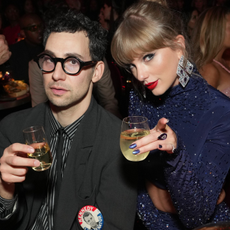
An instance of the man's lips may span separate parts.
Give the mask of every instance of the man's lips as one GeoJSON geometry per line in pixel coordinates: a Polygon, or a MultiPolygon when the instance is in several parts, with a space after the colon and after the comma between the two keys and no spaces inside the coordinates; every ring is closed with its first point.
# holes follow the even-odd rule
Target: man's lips
{"type": "Polygon", "coordinates": [[[67,90],[63,88],[53,87],[51,87],[51,91],[56,95],[62,95],[67,92],[67,90]]]}
{"type": "Polygon", "coordinates": [[[151,82],[147,84],[144,85],[150,90],[152,90],[157,86],[158,82],[158,79],[157,81],[151,82]]]}

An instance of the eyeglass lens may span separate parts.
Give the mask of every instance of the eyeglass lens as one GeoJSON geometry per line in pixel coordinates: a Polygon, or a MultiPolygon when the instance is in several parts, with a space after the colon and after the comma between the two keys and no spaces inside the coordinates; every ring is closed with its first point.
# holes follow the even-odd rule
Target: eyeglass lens
{"type": "MultiPolygon", "coordinates": [[[[68,57],[64,62],[63,67],[66,73],[74,74],[78,72],[80,68],[80,63],[77,59],[73,57],[68,57]]],[[[56,64],[53,58],[47,55],[44,55],[39,58],[39,65],[42,69],[44,71],[48,72],[52,72],[55,68],[56,64]]]]}

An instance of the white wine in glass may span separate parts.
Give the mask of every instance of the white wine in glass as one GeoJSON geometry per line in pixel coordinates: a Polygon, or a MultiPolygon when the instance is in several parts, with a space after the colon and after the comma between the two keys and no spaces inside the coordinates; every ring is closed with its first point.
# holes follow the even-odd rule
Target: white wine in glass
{"type": "Polygon", "coordinates": [[[33,170],[38,171],[43,171],[49,169],[52,163],[52,161],[53,159],[51,154],[49,145],[46,138],[44,128],[41,126],[32,126],[23,130],[24,137],[25,139],[25,143],[31,146],[35,149],[35,152],[33,153],[29,153],[27,154],[29,158],[31,158],[36,159],[40,161],[40,165],[37,167],[32,167],[33,170]]]}
{"type": "Polygon", "coordinates": [[[128,147],[134,142],[149,134],[150,134],[150,129],[148,124],[148,120],[146,117],[140,116],[130,116],[125,118],[122,121],[121,129],[120,142],[120,147],[123,154],[126,159],[130,161],[141,161],[145,159],[148,155],[150,151],[141,154],[135,155],[133,154],[133,150],[128,147]]]}

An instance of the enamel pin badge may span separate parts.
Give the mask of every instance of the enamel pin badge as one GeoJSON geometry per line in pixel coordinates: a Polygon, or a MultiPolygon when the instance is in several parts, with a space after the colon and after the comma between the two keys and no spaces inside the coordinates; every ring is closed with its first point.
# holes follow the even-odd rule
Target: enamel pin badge
{"type": "Polygon", "coordinates": [[[96,207],[88,205],[89,206],[85,206],[79,211],[78,216],[78,220],[81,226],[84,230],[101,230],[103,226],[104,222],[102,214],[96,207]]]}

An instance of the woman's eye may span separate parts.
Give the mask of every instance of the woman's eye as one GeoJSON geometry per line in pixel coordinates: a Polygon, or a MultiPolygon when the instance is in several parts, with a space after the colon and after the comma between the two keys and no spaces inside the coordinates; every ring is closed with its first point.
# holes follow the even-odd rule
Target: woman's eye
{"type": "Polygon", "coordinates": [[[130,64],[129,67],[129,68],[131,71],[134,67],[134,65],[130,64]]]}
{"type": "Polygon", "coordinates": [[[145,55],[143,59],[145,60],[143,61],[148,61],[152,60],[155,54],[149,54],[145,55]]]}

